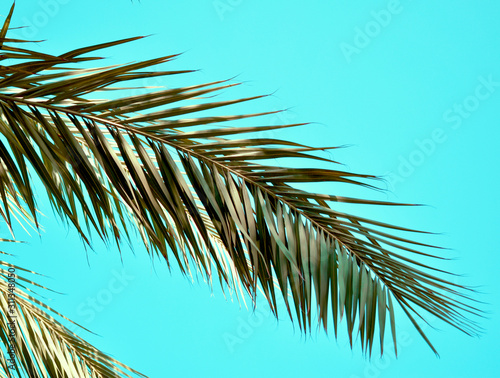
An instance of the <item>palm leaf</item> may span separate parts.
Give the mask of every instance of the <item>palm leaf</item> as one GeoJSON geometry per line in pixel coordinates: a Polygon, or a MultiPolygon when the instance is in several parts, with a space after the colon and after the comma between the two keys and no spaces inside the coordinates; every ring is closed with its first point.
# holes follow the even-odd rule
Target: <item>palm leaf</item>
{"type": "Polygon", "coordinates": [[[34,273],[15,265],[0,261],[0,338],[5,348],[0,348],[0,368],[7,377],[103,377],[146,377],[98,350],[64,326],[59,319],[69,320],[28,293],[33,291],[28,286],[44,287],[20,275],[18,272],[34,273]]]}
{"type": "Polygon", "coordinates": [[[269,113],[221,116],[205,115],[215,109],[258,99],[263,95],[228,101],[207,102],[202,96],[219,92],[234,85],[222,81],[127,96],[113,85],[149,77],[183,74],[190,71],[164,71],[161,66],[177,56],[171,55],[151,60],[110,67],[76,68],[79,63],[97,60],[86,54],[138,39],[132,38],[74,50],[56,57],[16,47],[17,41],[1,39],[2,57],[13,62],[0,68],[0,164],[3,173],[0,194],[8,187],[14,187],[22,196],[30,213],[37,222],[30,174],[36,174],[44,184],[54,209],[75,226],[83,240],[90,246],[88,233],[94,229],[104,241],[128,239],[130,227],[139,230],[148,249],[170,263],[173,258],[184,273],[189,274],[194,266],[210,283],[215,272],[223,287],[250,295],[253,301],[260,289],[277,316],[277,295],[283,295],[289,313],[304,331],[312,330],[313,305],[318,307],[318,320],[326,330],[331,317],[336,335],[339,322],[345,317],[350,341],[359,334],[363,350],[371,352],[376,332],[382,344],[388,319],[396,346],[394,303],[399,304],[432,349],[437,352],[414,319],[422,310],[469,334],[475,334],[479,328],[466,315],[479,313],[465,293],[471,289],[442,278],[444,272],[418,260],[420,256],[443,258],[424,251],[430,246],[399,234],[417,231],[341,212],[335,206],[335,202],[389,206],[393,203],[310,193],[292,186],[297,183],[332,182],[374,188],[375,176],[325,168],[289,168],[264,162],[286,158],[334,162],[317,154],[319,149],[280,139],[244,137],[239,135],[304,125],[238,126],[225,123],[244,118],[256,118],[269,113]],[[116,97],[100,100],[93,98],[103,93],[114,93],[116,97]]]}

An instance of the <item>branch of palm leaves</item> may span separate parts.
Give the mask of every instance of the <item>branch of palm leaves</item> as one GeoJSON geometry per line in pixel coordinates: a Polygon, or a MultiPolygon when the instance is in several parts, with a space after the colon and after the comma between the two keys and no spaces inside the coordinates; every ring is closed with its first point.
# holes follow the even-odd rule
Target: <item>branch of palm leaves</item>
{"type": "MultiPolygon", "coordinates": [[[[24,277],[28,273],[35,273],[4,261],[0,261],[0,339],[5,348],[0,348],[0,367],[5,377],[100,377],[104,378],[113,377],[146,377],[100,351],[68,329],[56,317],[71,321],[28,293],[35,294],[30,287],[46,288],[24,277]]],[[[0,239],[4,242],[12,242],[13,240],[0,239]]]]}
{"type": "Polygon", "coordinates": [[[341,212],[331,204],[341,202],[356,204],[397,205],[392,203],[311,193],[295,188],[290,184],[330,182],[372,187],[368,182],[374,176],[329,169],[289,168],[259,164],[261,160],[292,158],[332,162],[313,153],[324,149],[273,138],[240,138],[244,134],[304,125],[254,126],[222,126],[226,122],[256,117],[272,113],[183,118],[187,115],[258,99],[263,95],[227,101],[208,102],[199,98],[233,86],[225,81],[154,91],[132,96],[118,90],[115,99],[93,100],[90,95],[113,89],[113,85],[144,78],[183,74],[191,71],[144,71],[174,59],[175,55],[111,67],[75,68],[75,64],[96,60],[87,53],[140,39],[133,38],[77,49],[58,56],[40,53],[16,46],[22,42],[6,38],[7,21],[1,34],[2,58],[13,62],[0,68],[0,168],[0,193],[8,187],[19,190],[36,222],[30,173],[35,172],[44,184],[52,204],[59,214],[73,223],[86,243],[91,244],[81,225],[81,219],[105,241],[112,237],[119,243],[124,232],[128,238],[127,220],[131,213],[151,250],[161,254],[169,264],[172,256],[185,274],[193,265],[210,280],[214,269],[222,285],[242,289],[254,299],[258,288],[263,292],[273,312],[277,315],[276,297],[281,291],[291,318],[293,310],[301,329],[311,329],[312,307],[316,301],[320,321],[326,330],[330,313],[336,335],[338,323],[345,315],[350,342],[359,333],[362,348],[371,352],[377,326],[382,346],[387,316],[396,347],[394,303],[398,303],[432,349],[436,351],[416,321],[421,309],[469,334],[475,334],[479,327],[466,316],[479,313],[465,293],[471,289],[442,278],[443,271],[422,263],[410,255],[443,258],[422,251],[432,246],[395,234],[412,230],[341,212]]]}

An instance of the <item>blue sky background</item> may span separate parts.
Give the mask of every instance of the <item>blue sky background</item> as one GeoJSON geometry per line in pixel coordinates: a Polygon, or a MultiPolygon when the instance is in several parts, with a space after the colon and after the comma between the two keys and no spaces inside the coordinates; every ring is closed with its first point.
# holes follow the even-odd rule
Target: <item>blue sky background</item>
{"type": "MultiPolygon", "coordinates": [[[[235,77],[245,85],[224,92],[221,99],[272,93],[266,98],[224,111],[232,113],[290,109],[280,115],[259,120],[259,125],[314,121],[314,125],[273,134],[317,146],[352,145],[332,153],[348,170],[386,176],[388,192],[372,193],[355,188],[338,188],[341,194],[431,205],[419,208],[354,208],[357,213],[402,225],[443,234],[419,239],[448,247],[447,255],[456,259],[439,265],[464,276],[457,279],[460,284],[479,285],[489,319],[480,321],[485,330],[482,338],[471,338],[439,322],[430,321],[438,330],[426,329],[441,356],[438,360],[403,315],[398,313],[399,357],[396,361],[389,346],[387,355],[380,360],[377,348],[371,361],[363,357],[358,344],[351,352],[344,332],[337,341],[320,330],[305,338],[284,314],[278,323],[261,300],[256,313],[226,299],[219,288],[184,278],[176,268],[170,273],[162,261],[151,262],[139,240],[132,251],[124,244],[122,265],[118,251],[95,240],[95,251],[87,254],[75,231],[56,220],[41,190],[38,201],[45,215],[42,239],[19,232],[15,235],[30,245],[5,245],[2,250],[17,253],[16,263],[52,277],[42,282],[67,295],[50,294],[50,305],[101,336],[91,336],[78,332],[100,348],[151,377],[377,377],[497,377],[500,366],[498,358],[500,263],[498,242],[500,203],[499,190],[500,92],[500,5],[493,1],[443,1],[425,4],[413,1],[351,1],[269,2],[260,0],[174,1],[78,0],[17,1],[13,26],[29,26],[11,33],[22,38],[48,40],[38,45],[43,52],[61,53],[73,48],[138,35],[153,35],[135,43],[106,51],[110,64],[185,52],[167,68],[202,70],[186,76],[142,81],[141,86],[180,86],[235,77]],[[91,309],[92,299],[100,310],[91,309]]],[[[338,189],[319,184],[310,190],[332,193],[338,189]]],[[[3,1],[0,14],[6,15],[10,2],[3,1]]],[[[8,237],[6,225],[0,225],[4,237],[8,237]]]]}

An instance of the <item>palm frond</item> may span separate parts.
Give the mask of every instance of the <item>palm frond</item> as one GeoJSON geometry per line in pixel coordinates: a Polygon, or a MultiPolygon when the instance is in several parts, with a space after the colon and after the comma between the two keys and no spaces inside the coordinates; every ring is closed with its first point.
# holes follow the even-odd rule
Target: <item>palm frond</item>
{"type": "Polygon", "coordinates": [[[335,208],[335,202],[389,206],[393,203],[310,193],[292,186],[298,183],[335,182],[371,188],[374,176],[324,168],[289,168],[258,163],[287,157],[336,163],[315,153],[321,149],[275,138],[242,138],[238,135],[305,125],[249,126],[241,127],[225,123],[245,118],[256,118],[269,113],[221,116],[205,115],[215,109],[262,98],[257,96],[228,101],[207,101],[199,98],[234,86],[224,81],[148,92],[140,95],[116,97],[102,100],[93,99],[97,93],[107,93],[117,84],[150,77],[183,74],[191,71],[164,71],[156,67],[173,59],[175,55],[112,67],[76,68],[77,64],[99,59],[86,54],[139,39],[133,38],[81,48],[56,56],[16,47],[17,42],[5,38],[9,19],[2,29],[2,58],[13,62],[0,68],[0,159],[1,195],[6,187],[16,188],[37,223],[30,173],[36,174],[44,184],[54,209],[75,226],[84,241],[91,245],[81,220],[88,230],[94,229],[103,240],[114,239],[118,244],[131,227],[126,221],[132,216],[149,250],[164,257],[168,264],[173,257],[184,274],[188,274],[193,266],[211,282],[214,271],[222,286],[245,292],[255,299],[258,289],[262,290],[273,312],[277,315],[277,295],[283,295],[290,317],[305,331],[312,329],[313,305],[318,307],[318,320],[327,331],[329,317],[333,317],[333,327],[336,335],[339,323],[345,316],[350,342],[359,333],[362,348],[370,353],[377,332],[382,346],[387,320],[396,346],[394,304],[400,306],[432,349],[437,352],[415,320],[422,310],[471,335],[479,329],[466,315],[479,313],[465,293],[470,289],[441,278],[442,271],[418,261],[419,256],[433,256],[423,250],[432,247],[398,234],[412,230],[345,213],[335,208]]]}
{"type": "Polygon", "coordinates": [[[18,272],[29,273],[35,273],[0,260],[0,339],[5,348],[0,348],[0,371],[7,377],[86,377],[119,378],[145,376],[130,368],[97,349],[64,326],[59,319],[69,320],[28,293],[32,291],[29,286],[46,288],[24,277],[18,272]]]}

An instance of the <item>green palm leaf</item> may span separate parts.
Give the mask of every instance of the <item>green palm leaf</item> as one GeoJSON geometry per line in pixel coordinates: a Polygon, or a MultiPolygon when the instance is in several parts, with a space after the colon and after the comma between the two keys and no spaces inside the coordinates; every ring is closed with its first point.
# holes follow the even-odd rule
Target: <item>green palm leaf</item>
{"type": "MultiPolygon", "coordinates": [[[[465,287],[441,278],[442,271],[417,261],[419,256],[433,256],[423,250],[431,246],[395,234],[412,230],[341,212],[335,206],[336,202],[389,206],[393,203],[310,193],[292,186],[297,183],[335,182],[373,188],[374,176],[331,169],[288,168],[264,163],[271,159],[294,158],[335,162],[314,153],[327,148],[315,148],[284,140],[267,138],[243,138],[239,135],[303,125],[229,127],[224,123],[244,118],[252,118],[271,113],[219,116],[205,115],[214,109],[261,98],[257,96],[235,100],[207,102],[202,96],[215,94],[234,85],[223,81],[155,91],[128,97],[117,90],[113,99],[96,100],[95,95],[115,89],[113,85],[149,77],[183,74],[190,71],[164,71],[156,67],[173,59],[175,55],[112,67],[76,68],[77,64],[99,59],[86,54],[138,39],[133,38],[78,49],[55,57],[18,47],[18,42],[6,37],[10,15],[0,33],[1,59],[12,64],[0,67],[0,176],[0,196],[13,187],[21,196],[38,226],[30,174],[35,173],[43,182],[55,211],[75,226],[84,241],[90,246],[89,231],[94,229],[103,240],[129,238],[130,228],[139,230],[149,251],[164,257],[169,265],[173,258],[184,273],[190,274],[193,267],[210,282],[215,273],[223,287],[255,297],[259,288],[277,316],[277,296],[283,295],[289,313],[304,331],[312,329],[313,306],[317,306],[320,322],[326,330],[331,316],[335,335],[340,321],[345,317],[350,341],[359,334],[363,350],[371,352],[376,332],[382,345],[387,321],[390,325],[396,347],[394,304],[399,304],[432,349],[436,351],[414,319],[422,309],[468,334],[476,334],[477,326],[465,316],[480,313],[470,303],[465,287]]],[[[8,207],[4,206],[2,216],[10,223],[8,207]]]]}
{"type": "Polygon", "coordinates": [[[0,365],[5,377],[104,377],[146,377],[100,351],[68,329],[55,317],[70,321],[68,319],[28,293],[33,291],[28,286],[44,287],[22,276],[17,272],[34,273],[15,265],[0,262],[0,338],[6,349],[0,348],[0,365]]]}

